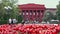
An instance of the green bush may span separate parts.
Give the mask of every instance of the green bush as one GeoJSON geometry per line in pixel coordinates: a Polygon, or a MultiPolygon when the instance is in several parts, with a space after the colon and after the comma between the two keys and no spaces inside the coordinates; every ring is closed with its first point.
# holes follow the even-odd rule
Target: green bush
{"type": "Polygon", "coordinates": [[[1,20],[0,22],[0,26],[2,24],[7,24],[7,20],[1,20]]]}
{"type": "MultiPolygon", "coordinates": [[[[5,16],[2,18],[0,18],[0,25],[3,24],[8,24],[9,16],[5,16]]],[[[16,19],[19,21],[16,23],[21,23],[23,19],[22,15],[19,15],[16,19]]]]}
{"type": "Polygon", "coordinates": [[[22,15],[19,15],[18,18],[18,23],[21,23],[23,19],[22,15]]]}

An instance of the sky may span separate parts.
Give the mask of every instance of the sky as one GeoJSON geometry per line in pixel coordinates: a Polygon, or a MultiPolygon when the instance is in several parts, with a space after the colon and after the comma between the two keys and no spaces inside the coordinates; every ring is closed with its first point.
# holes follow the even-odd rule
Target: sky
{"type": "Polygon", "coordinates": [[[57,6],[59,2],[59,0],[18,0],[18,3],[19,5],[31,3],[40,4],[44,4],[46,8],[56,8],[56,4],[57,6]]]}

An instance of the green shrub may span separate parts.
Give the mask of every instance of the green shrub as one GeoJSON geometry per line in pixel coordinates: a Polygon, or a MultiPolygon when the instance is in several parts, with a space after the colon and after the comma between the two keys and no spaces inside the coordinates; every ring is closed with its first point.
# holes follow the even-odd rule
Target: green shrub
{"type": "Polygon", "coordinates": [[[1,20],[0,22],[0,26],[2,24],[7,24],[7,20],[1,20]]]}
{"type": "Polygon", "coordinates": [[[21,23],[23,19],[22,15],[18,16],[18,23],[21,23]]]}

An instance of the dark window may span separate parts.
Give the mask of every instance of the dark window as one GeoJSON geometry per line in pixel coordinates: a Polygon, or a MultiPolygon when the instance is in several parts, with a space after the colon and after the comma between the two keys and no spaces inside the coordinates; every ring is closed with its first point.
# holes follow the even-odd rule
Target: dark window
{"type": "Polygon", "coordinates": [[[25,11],[28,12],[28,10],[25,11]]]}
{"type": "Polygon", "coordinates": [[[40,10],[37,10],[37,12],[40,12],[40,10]]]}
{"type": "Polygon", "coordinates": [[[41,10],[42,13],[45,11],[41,10]]]}
{"type": "Polygon", "coordinates": [[[36,13],[36,10],[33,11],[36,13]]]}
{"type": "Polygon", "coordinates": [[[26,10],[22,10],[22,15],[24,15],[24,11],[26,10]]]}
{"type": "Polygon", "coordinates": [[[36,14],[36,10],[34,10],[35,16],[36,14]]]}
{"type": "Polygon", "coordinates": [[[32,10],[29,11],[32,12],[32,10]]]}
{"type": "Polygon", "coordinates": [[[23,13],[25,10],[22,10],[23,13]]]}

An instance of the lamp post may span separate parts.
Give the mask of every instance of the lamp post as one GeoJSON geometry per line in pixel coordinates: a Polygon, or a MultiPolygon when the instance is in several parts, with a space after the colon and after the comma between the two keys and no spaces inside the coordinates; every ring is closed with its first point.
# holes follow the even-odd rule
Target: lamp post
{"type": "Polygon", "coordinates": [[[10,6],[6,6],[3,8],[7,11],[6,14],[8,16],[7,19],[9,19],[9,23],[13,22],[12,21],[11,18],[11,14],[12,8],[10,6]]]}
{"type": "MultiPolygon", "coordinates": [[[[5,14],[9,14],[7,15],[11,16],[11,14],[12,8],[10,6],[7,6],[3,8],[8,12],[5,14]]],[[[10,18],[11,18],[12,17],[10,17],[10,18]]]]}

